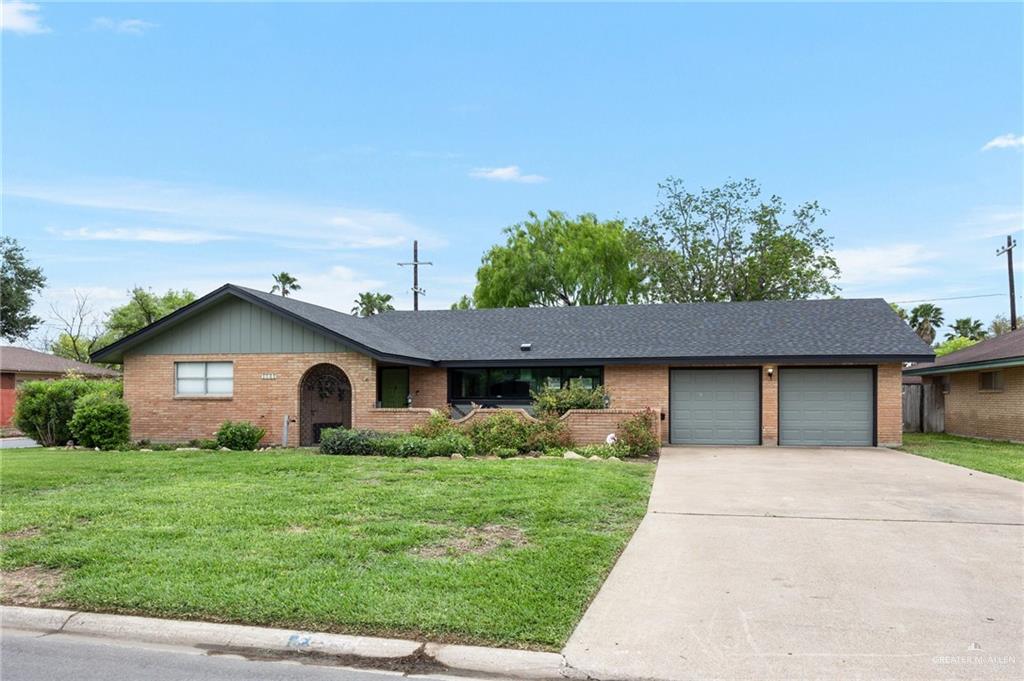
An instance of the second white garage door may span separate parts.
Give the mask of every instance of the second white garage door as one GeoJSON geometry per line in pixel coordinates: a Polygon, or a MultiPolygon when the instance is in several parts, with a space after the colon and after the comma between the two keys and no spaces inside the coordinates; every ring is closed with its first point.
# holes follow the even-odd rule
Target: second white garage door
{"type": "Polygon", "coordinates": [[[873,444],[874,419],[874,373],[871,367],[843,368],[784,368],[779,369],[779,445],[824,445],[869,446],[873,444]]]}

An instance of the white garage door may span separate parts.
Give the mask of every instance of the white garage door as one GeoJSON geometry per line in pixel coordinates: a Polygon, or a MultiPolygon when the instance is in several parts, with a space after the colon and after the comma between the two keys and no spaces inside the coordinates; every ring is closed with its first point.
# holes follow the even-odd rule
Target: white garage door
{"type": "Polygon", "coordinates": [[[828,445],[869,446],[873,444],[874,422],[874,373],[871,367],[841,368],[784,368],[779,368],[779,414],[780,424],[779,445],[828,445]]]}

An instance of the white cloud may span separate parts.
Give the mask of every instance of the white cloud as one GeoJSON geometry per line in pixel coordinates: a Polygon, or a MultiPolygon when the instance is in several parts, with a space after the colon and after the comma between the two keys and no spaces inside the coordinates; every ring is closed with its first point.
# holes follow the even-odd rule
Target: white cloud
{"type": "Polygon", "coordinates": [[[8,182],[3,189],[6,196],[103,211],[132,214],[133,221],[153,230],[189,231],[226,238],[243,236],[258,237],[286,248],[312,250],[390,248],[419,238],[422,245],[439,246],[446,244],[442,237],[413,223],[394,212],[301,202],[210,187],[200,187],[134,180],[101,180],[97,181],[42,184],[8,182]]]}
{"type": "Polygon", "coordinates": [[[930,270],[925,264],[940,257],[939,253],[929,250],[918,244],[907,243],[847,249],[837,249],[835,253],[841,272],[840,285],[870,285],[887,284],[925,275],[930,270]]]}
{"type": "Polygon", "coordinates": [[[141,19],[114,19],[106,17],[98,17],[93,20],[92,27],[95,30],[104,30],[122,34],[141,35],[158,25],[141,19]]]}
{"type": "Polygon", "coordinates": [[[503,182],[509,182],[526,183],[530,184],[543,182],[548,179],[542,175],[534,174],[522,174],[520,167],[516,165],[509,165],[511,166],[488,168],[478,168],[474,169],[470,172],[470,176],[475,178],[503,182]]]}
{"type": "Polygon", "coordinates": [[[1016,135],[1012,133],[1008,133],[996,137],[989,141],[982,147],[982,151],[1006,148],[1024,148],[1024,135],[1016,135]]]}
{"type": "Polygon", "coordinates": [[[208,232],[154,228],[110,228],[96,229],[86,227],[69,230],[58,230],[57,233],[65,239],[74,240],[103,241],[129,241],[150,242],[170,244],[197,244],[228,239],[232,237],[208,232]]]}
{"type": "Polygon", "coordinates": [[[40,8],[38,4],[24,2],[20,0],[6,0],[0,4],[0,29],[17,33],[28,34],[48,33],[50,29],[43,24],[42,19],[38,12],[40,8]]]}
{"type": "Polygon", "coordinates": [[[1008,206],[992,206],[975,210],[966,218],[958,224],[955,234],[961,240],[989,239],[1019,232],[1024,226],[1024,212],[1018,207],[1006,205],[1008,206]]]}

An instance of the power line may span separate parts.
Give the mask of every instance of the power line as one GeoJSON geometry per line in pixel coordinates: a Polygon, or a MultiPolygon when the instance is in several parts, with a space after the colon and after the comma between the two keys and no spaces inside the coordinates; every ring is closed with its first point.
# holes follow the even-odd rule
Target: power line
{"type": "Polygon", "coordinates": [[[1002,296],[1006,294],[998,293],[991,294],[985,294],[966,296],[955,297],[937,298],[913,300],[891,301],[889,302],[901,304],[931,302],[970,299],[1002,296]]]}

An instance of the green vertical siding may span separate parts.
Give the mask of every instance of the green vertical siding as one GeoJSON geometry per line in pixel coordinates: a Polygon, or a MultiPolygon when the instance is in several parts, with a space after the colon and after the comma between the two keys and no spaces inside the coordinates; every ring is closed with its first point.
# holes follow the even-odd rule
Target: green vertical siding
{"type": "Polygon", "coordinates": [[[256,354],[283,353],[340,352],[351,349],[304,326],[255,305],[239,299],[228,299],[167,330],[137,347],[132,352],[145,355],[186,354],[247,353],[256,354]]]}

